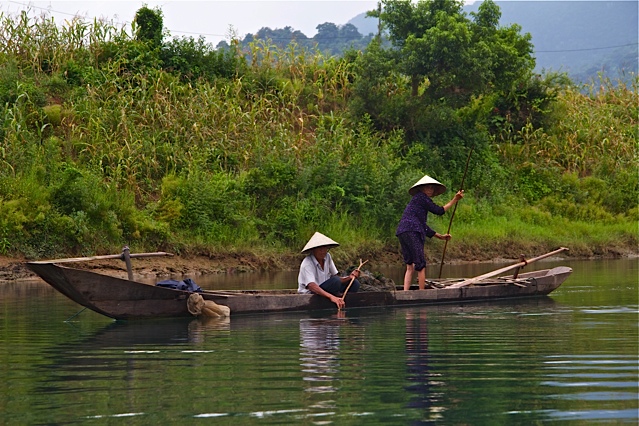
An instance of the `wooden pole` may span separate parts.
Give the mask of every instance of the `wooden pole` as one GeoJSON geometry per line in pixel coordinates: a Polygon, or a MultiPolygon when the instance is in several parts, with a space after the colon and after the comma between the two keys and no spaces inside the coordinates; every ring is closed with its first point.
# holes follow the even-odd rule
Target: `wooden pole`
{"type": "MultiPolygon", "coordinates": [[[[118,254],[114,255],[106,255],[86,257],[74,258],[68,258],[48,260],[38,261],[33,261],[28,263],[42,264],[80,262],[98,260],[115,259],[119,259],[123,260],[123,254],[118,254]]],[[[144,253],[130,254],[129,257],[132,258],[153,257],[158,256],[173,256],[173,253],[159,252],[154,252],[150,253],[144,253]]]]}
{"type": "MultiPolygon", "coordinates": [[[[514,272],[513,275],[513,279],[517,279],[519,272],[521,268],[522,267],[517,267],[514,272]]],[[[520,256],[520,262],[526,262],[525,257],[522,253],[520,256]]]]}
{"type": "MultiPolygon", "coordinates": [[[[348,291],[353,283],[355,279],[355,277],[353,277],[350,282],[343,294],[341,298],[343,301],[348,291]]],[[[362,266],[369,261],[367,260],[363,262],[360,258],[360,263],[358,267],[356,270],[360,271],[362,266]]]]}
{"type": "MultiPolygon", "coordinates": [[[[464,173],[460,187],[460,192],[463,188],[466,176],[469,164],[469,160],[470,160],[473,149],[471,146],[467,159],[464,173]]],[[[442,258],[440,265],[439,276],[437,277],[441,279],[444,261],[448,240],[446,240],[443,251],[442,258]]],[[[448,228],[447,234],[450,234],[451,229],[453,220],[456,210],[458,203],[455,203],[453,211],[450,220],[448,228]]]]}
{"type": "Polygon", "coordinates": [[[448,288],[458,288],[466,286],[482,280],[488,278],[490,278],[505,272],[513,269],[520,268],[536,261],[559,253],[568,250],[568,248],[562,247],[561,248],[529,260],[524,260],[510,266],[504,267],[488,273],[456,283],[447,287],[448,288]]]}
{"type": "Polygon", "coordinates": [[[133,274],[131,260],[130,250],[128,246],[124,246],[122,252],[122,256],[125,262],[127,270],[128,275],[128,279],[133,282],[133,274]]]}

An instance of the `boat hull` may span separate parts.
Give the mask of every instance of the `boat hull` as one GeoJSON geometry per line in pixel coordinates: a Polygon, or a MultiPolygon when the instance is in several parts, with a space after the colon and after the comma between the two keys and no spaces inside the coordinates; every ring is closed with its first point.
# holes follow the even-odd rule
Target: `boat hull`
{"type": "MultiPolygon", "coordinates": [[[[31,262],[27,265],[46,282],[68,298],[85,307],[103,315],[120,320],[171,317],[190,317],[186,301],[191,293],[137,282],[46,262],[31,262]]],[[[439,288],[409,291],[371,292],[348,293],[345,299],[346,307],[353,308],[434,304],[538,296],[547,295],[559,287],[572,272],[572,268],[562,267],[520,274],[517,281],[502,278],[458,288],[439,288]]],[[[295,290],[255,291],[239,291],[205,291],[200,293],[204,299],[229,307],[232,315],[257,313],[335,309],[335,305],[324,297],[308,294],[298,294],[295,290]]]]}

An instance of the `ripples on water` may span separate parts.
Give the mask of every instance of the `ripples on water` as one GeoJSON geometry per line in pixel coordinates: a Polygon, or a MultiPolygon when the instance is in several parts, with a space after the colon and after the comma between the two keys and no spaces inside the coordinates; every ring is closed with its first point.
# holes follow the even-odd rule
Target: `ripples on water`
{"type": "Polygon", "coordinates": [[[4,307],[0,311],[2,359],[1,424],[60,424],[102,421],[138,424],[172,424],[196,421],[224,424],[534,424],[549,422],[568,424],[637,424],[638,419],[637,300],[636,265],[632,264],[615,273],[620,266],[583,264],[571,265],[576,272],[551,298],[418,308],[349,310],[337,317],[334,312],[236,317],[225,319],[115,323],[87,310],[65,323],[80,308],[43,284],[10,284],[0,289],[4,307]]]}

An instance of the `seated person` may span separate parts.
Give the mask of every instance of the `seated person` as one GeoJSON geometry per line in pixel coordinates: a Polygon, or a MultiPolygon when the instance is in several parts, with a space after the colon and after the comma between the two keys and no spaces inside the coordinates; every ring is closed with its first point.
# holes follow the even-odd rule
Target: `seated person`
{"type": "Polygon", "coordinates": [[[316,231],[301,252],[308,255],[302,261],[298,278],[298,293],[312,293],[320,295],[327,298],[337,305],[339,310],[345,306],[344,301],[341,297],[352,280],[354,280],[348,292],[357,292],[361,283],[355,278],[359,277],[360,270],[353,270],[349,276],[340,277],[331,256],[328,252],[330,248],[339,246],[339,244],[331,239],[316,231]]]}

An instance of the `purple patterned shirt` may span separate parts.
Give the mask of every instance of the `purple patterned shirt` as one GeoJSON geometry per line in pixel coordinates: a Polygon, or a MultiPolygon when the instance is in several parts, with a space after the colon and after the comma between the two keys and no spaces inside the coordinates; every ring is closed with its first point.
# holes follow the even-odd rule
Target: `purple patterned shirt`
{"type": "Polygon", "coordinates": [[[422,192],[418,192],[413,196],[411,200],[407,205],[404,211],[396,231],[396,235],[406,232],[417,232],[431,238],[437,233],[429,227],[426,222],[428,212],[441,216],[445,213],[444,208],[434,203],[431,198],[422,192]]]}

